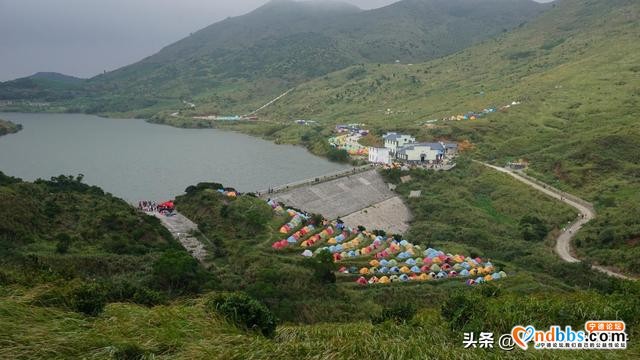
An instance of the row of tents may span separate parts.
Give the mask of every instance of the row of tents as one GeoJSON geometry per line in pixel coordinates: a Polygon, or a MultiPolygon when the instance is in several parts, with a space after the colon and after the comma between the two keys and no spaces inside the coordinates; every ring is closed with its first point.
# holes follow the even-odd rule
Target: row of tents
{"type": "MultiPolygon", "coordinates": [[[[384,275],[378,278],[377,276],[373,276],[367,279],[366,277],[360,276],[355,282],[361,285],[382,284],[387,284],[397,282],[424,281],[442,279],[460,276],[461,277],[468,277],[464,275],[457,275],[451,276],[441,272],[437,274],[432,273],[410,274],[393,275],[389,276],[384,275]]],[[[507,277],[507,274],[503,271],[485,275],[486,276],[480,276],[474,279],[467,279],[465,283],[469,286],[502,279],[507,277]]]]}
{"type": "Polygon", "coordinates": [[[306,215],[300,212],[294,210],[288,209],[287,211],[292,217],[288,223],[282,226],[279,230],[280,233],[285,234],[289,233],[301,225],[305,221],[308,219],[306,215]]]}
{"type": "Polygon", "coordinates": [[[272,210],[277,214],[281,214],[285,212],[284,208],[276,201],[272,199],[268,199],[267,202],[267,204],[271,206],[272,210]]]}
{"type": "Polygon", "coordinates": [[[338,271],[346,274],[362,275],[355,281],[361,284],[385,283],[397,281],[426,280],[462,277],[468,278],[467,284],[471,285],[501,279],[508,275],[503,271],[498,271],[490,261],[486,261],[479,257],[473,258],[459,254],[446,254],[442,251],[431,248],[421,251],[420,246],[401,240],[393,248],[401,247],[405,249],[396,253],[395,258],[375,258],[369,261],[368,266],[359,268],[353,266],[349,268],[343,267],[338,271]],[[368,279],[363,277],[368,275],[373,275],[368,279]],[[422,256],[414,256],[418,254],[422,256]]]}
{"type": "MultiPolygon", "coordinates": [[[[334,236],[334,227],[330,225],[319,231],[312,225],[303,226],[309,218],[297,210],[287,209],[286,213],[291,217],[288,223],[280,227],[280,233],[291,234],[286,238],[274,243],[271,247],[278,249],[300,243],[301,248],[307,248],[300,254],[304,257],[311,257],[323,250],[329,250],[336,262],[366,256],[371,258],[367,266],[359,267],[353,266],[349,267],[343,266],[337,271],[344,274],[359,275],[356,281],[360,285],[385,284],[396,282],[423,281],[453,278],[466,278],[466,285],[475,285],[508,277],[504,271],[498,271],[492,263],[479,257],[474,258],[460,254],[451,254],[432,248],[424,249],[406,240],[397,240],[392,237],[383,237],[366,231],[360,232],[345,227],[343,231],[334,236]],[[323,246],[313,251],[309,247],[325,240],[328,246],[323,246]]],[[[280,205],[271,199],[268,204],[276,211],[280,205]]]]}
{"type": "Polygon", "coordinates": [[[462,114],[454,115],[441,119],[444,121],[454,121],[471,120],[475,120],[489,114],[494,113],[499,110],[504,111],[512,107],[520,104],[520,101],[514,101],[509,104],[504,105],[499,107],[500,108],[490,107],[486,108],[480,111],[473,111],[462,114]]]}
{"type": "MultiPolygon", "coordinates": [[[[312,224],[304,225],[308,220],[308,215],[292,209],[283,210],[281,205],[275,201],[270,199],[267,202],[272,208],[276,212],[280,211],[285,212],[291,219],[279,229],[279,233],[291,235],[272,244],[272,248],[279,250],[299,243],[300,247],[307,248],[315,245],[320,242],[327,240],[330,244],[336,244],[343,241],[350,236],[350,229],[348,229],[333,238],[335,231],[333,225],[327,225],[321,230],[312,224]]],[[[308,254],[306,251],[304,254],[308,254]]]]}

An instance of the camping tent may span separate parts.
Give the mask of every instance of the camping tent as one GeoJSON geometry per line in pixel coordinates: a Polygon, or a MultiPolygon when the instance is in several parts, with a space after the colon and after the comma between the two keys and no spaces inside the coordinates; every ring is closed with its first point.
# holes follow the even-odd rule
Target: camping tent
{"type": "Polygon", "coordinates": [[[308,257],[312,257],[313,255],[313,254],[310,250],[306,249],[308,250],[303,251],[302,256],[308,257]]]}

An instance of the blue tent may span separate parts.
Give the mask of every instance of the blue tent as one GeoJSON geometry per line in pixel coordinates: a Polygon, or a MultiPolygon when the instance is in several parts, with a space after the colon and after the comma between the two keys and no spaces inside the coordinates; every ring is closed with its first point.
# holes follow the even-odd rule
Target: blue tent
{"type": "Polygon", "coordinates": [[[414,273],[421,273],[421,269],[417,266],[414,265],[410,270],[414,273]]]}

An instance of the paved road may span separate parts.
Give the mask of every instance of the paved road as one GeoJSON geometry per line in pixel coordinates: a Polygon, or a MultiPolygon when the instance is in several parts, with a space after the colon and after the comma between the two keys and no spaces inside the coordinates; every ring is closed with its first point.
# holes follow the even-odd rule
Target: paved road
{"type": "Polygon", "coordinates": [[[205,247],[203,243],[195,237],[190,234],[198,232],[198,228],[196,224],[178,212],[174,212],[174,215],[170,216],[166,216],[156,212],[147,212],[148,215],[154,216],[161,220],[162,225],[166,227],[171,233],[194,258],[201,262],[203,262],[207,255],[205,247]]]}
{"type": "MultiPolygon", "coordinates": [[[[558,200],[562,201],[578,210],[583,216],[578,218],[571,224],[558,236],[555,248],[555,251],[563,261],[574,263],[581,261],[572,255],[571,246],[571,241],[576,234],[582,227],[596,216],[595,210],[585,201],[573,196],[569,198],[561,191],[545,184],[541,185],[511,170],[480,162],[478,162],[495,170],[505,173],[547,195],[558,200]],[[579,200],[577,201],[570,198],[572,198],[579,200]]],[[[610,276],[630,280],[634,279],[601,266],[594,265],[593,268],[610,276]]]]}

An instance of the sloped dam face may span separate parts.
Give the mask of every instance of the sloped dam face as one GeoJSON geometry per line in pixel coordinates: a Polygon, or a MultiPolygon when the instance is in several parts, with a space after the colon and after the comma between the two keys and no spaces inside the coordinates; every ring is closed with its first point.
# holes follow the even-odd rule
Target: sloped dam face
{"type": "Polygon", "coordinates": [[[332,220],[340,217],[347,225],[354,227],[361,225],[371,230],[376,229],[381,229],[391,233],[403,234],[408,229],[411,216],[409,210],[400,197],[390,190],[377,170],[373,169],[364,172],[348,175],[328,181],[297,186],[290,189],[271,194],[271,198],[286,204],[309,212],[321,214],[327,218],[332,220]]]}

